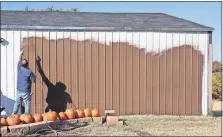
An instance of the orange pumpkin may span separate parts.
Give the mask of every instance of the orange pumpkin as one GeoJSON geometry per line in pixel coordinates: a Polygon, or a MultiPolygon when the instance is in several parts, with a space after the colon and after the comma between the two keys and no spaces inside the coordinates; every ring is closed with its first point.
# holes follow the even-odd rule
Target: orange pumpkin
{"type": "Polygon", "coordinates": [[[77,111],[76,109],[76,117],[79,118],[84,118],[84,114],[83,110],[78,109],[77,111]]]}
{"type": "Polygon", "coordinates": [[[75,110],[73,109],[66,109],[66,111],[65,112],[69,120],[70,119],[74,119],[75,117],[75,110]]]}
{"type": "Polygon", "coordinates": [[[21,114],[19,118],[21,122],[22,120],[23,122],[23,120],[26,114],[22,114],[22,116],[21,114]]]}
{"type": "Polygon", "coordinates": [[[32,123],[33,121],[33,116],[29,114],[22,114],[20,117],[20,121],[21,121],[28,124],[28,123],[32,123]]]}
{"type": "Polygon", "coordinates": [[[85,117],[91,117],[91,112],[89,108],[85,108],[87,109],[84,109],[84,113],[85,117]]]}
{"type": "Polygon", "coordinates": [[[55,111],[51,111],[51,109],[49,112],[42,114],[44,122],[45,121],[56,121],[58,116],[56,112],[55,111]]]}
{"type": "Polygon", "coordinates": [[[60,111],[59,116],[61,119],[62,120],[67,120],[68,118],[65,112],[61,112],[60,111]]]}
{"type": "Polygon", "coordinates": [[[47,112],[47,117],[48,119],[46,120],[51,121],[56,121],[58,116],[56,112],[54,111],[49,110],[51,111],[47,112]]]}
{"type": "Polygon", "coordinates": [[[21,117],[17,114],[14,114],[10,116],[14,116],[18,118],[19,118],[21,117]]]}
{"type": "Polygon", "coordinates": [[[99,111],[99,110],[95,108],[94,110],[93,108],[91,115],[92,113],[92,117],[99,117],[100,116],[99,111]]]}
{"type": "Polygon", "coordinates": [[[43,121],[43,116],[40,114],[34,114],[33,119],[34,117],[34,122],[39,122],[43,121]]]}
{"type": "Polygon", "coordinates": [[[48,116],[47,113],[44,113],[43,115],[42,113],[43,121],[47,121],[48,120],[48,116]]]}
{"type": "Polygon", "coordinates": [[[7,126],[8,124],[7,120],[5,118],[1,118],[1,126],[7,126]]]}
{"type": "Polygon", "coordinates": [[[8,117],[7,117],[6,121],[7,120],[8,125],[12,126],[13,125],[19,125],[20,124],[20,120],[18,115],[14,114],[15,115],[12,115],[8,117]]]}

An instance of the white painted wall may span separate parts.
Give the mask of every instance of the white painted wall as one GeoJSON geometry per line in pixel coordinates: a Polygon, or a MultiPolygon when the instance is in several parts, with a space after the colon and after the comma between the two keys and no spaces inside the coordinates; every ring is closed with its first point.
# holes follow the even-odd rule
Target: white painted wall
{"type": "Polygon", "coordinates": [[[202,113],[207,116],[208,110],[208,76],[208,34],[188,33],[167,33],[161,32],[163,33],[155,32],[67,32],[43,31],[45,32],[39,31],[38,32],[32,31],[9,31],[1,30],[1,37],[8,41],[8,45],[1,45],[1,106],[5,106],[6,110],[4,114],[8,115],[12,113],[13,106],[16,95],[17,69],[16,68],[17,64],[20,53],[20,47],[22,42],[21,40],[26,37],[35,36],[45,37],[47,39],[72,38],[70,39],[80,40],[91,39],[97,41],[101,43],[109,45],[110,42],[128,42],[135,45],[140,48],[144,48],[148,52],[154,52],[156,53],[161,52],[169,48],[177,47],[184,44],[194,45],[196,49],[198,49],[203,54],[205,58],[204,63],[204,67],[202,85],[203,83],[202,90],[202,113]]]}
{"type": "Polygon", "coordinates": [[[16,93],[17,72],[17,70],[16,68],[20,53],[20,31],[1,31],[1,38],[3,38],[8,41],[1,44],[1,84],[0,88],[1,92],[1,106],[5,107],[6,108],[5,111],[2,112],[1,115],[10,115],[12,112],[13,106],[15,101],[16,93]]]}

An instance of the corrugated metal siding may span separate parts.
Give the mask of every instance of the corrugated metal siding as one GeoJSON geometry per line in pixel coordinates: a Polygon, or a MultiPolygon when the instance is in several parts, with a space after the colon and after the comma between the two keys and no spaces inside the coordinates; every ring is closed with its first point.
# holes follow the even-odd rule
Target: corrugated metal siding
{"type": "MultiPolygon", "coordinates": [[[[68,107],[76,107],[81,109],[88,108],[92,109],[97,107],[103,115],[105,109],[115,109],[118,115],[133,114],[157,114],[192,115],[202,114],[202,102],[205,89],[204,68],[206,64],[205,57],[207,50],[207,34],[164,33],[152,32],[84,32],[24,31],[1,31],[1,36],[9,41],[9,46],[1,46],[1,90],[4,95],[14,100],[16,87],[16,67],[20,50],[20,41],[25,47],[25,56],[29,61],[29,66],[32,71],[36,72],[35,56],[39,55],[42,59],[41,64],[46,76],[54,85],[59,81],[65,84],[67,93],[72,97],[73,104],[68,104],[68,107]],[[8,55],[8,51],[13,51],[13,57],[8,55]],[[9,38],[5,35],[13,35],[9,38]]],[[[32,87],[33,96],[32,97],[32,113],[43,113],[48,104],[46,103],[47,89],[38,73],[37,73],[37,82],[32,87]]],[[[8,108],[12,111],[12,105],[8,108]]]]}

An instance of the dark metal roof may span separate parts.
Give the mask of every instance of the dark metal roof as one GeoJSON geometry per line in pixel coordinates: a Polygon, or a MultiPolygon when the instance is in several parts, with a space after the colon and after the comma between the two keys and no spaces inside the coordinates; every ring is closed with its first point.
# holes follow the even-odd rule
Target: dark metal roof
{"type": "Polygon", "coordinates": [[[58,27],[62,28],[71,29],[79,28],[86,29],[124,30],[145,31],[145,30],[156,31],[201,31],[205,32],[209,31],[213,31],[213,28],[195,23],[184,19],[165,14],[161,13],[103,13],[97,12],[99,13],[93,12],[60,12],[38,11],[1,11],[1,28],[28,28],[30,29],[35,27],[39,29],[44,28],[58,29],[58,27]]]}

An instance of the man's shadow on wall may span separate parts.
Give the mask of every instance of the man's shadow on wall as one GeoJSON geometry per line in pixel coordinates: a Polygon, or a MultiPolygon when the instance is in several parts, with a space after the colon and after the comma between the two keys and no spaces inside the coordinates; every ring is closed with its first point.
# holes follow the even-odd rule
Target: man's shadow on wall
{"type": "Polygon", "coordinates": [[[42,78],[43,82],[44,82],[48,89],[47,98],[46,96],[46,101],[48,104],[49,105],[45,108],[45,112],[48,112],[49,110],[56,111],[57,113],[65,111],[67,107],[67,103],[72,103],[72,101],[71,97],[66,91],[66,87],[64,83],[60,82],[56,82],[55,86],[51,81],[50,83],[49,79],[45,76],[44,70],[43,72],[40,62],[41,61],[37,61],[37,69],[42,78]]]}
{"type": "Polygon", "coordinates": [[[1,112],[1,116],[8,116],[12,114],[13,108],[15,101],[9,98],[3,94],[1,90],[0,89],[1,99],[1,106],[0,104],[1,108],[4,107],[5,109],[1,112]]]}

